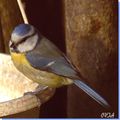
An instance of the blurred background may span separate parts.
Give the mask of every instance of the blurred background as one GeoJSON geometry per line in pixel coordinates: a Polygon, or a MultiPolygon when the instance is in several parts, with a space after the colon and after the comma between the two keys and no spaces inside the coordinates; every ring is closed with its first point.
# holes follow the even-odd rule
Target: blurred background
{"type": "MultiPolygon", "coordinates": [[[[89,118],[100,118],[102,113],[114,113],[116,118],[118,115],[118,0],[91,0],[87,1],[83,0],[28,0],[22,0],[24,8],[26,12],[28,19],[29,23],[33,25],[38,28],[40,32],[50,40],[56,44],[70,59],[78,69],[82,77],[86,82],[106,99],[110,103],[111,107],[109,110],[102,107],[77,87],[73,85],[57,89],[55,94],[46,104],[42,105],[39,116],[43,118],[89,118]]],[[[11,1],[9,0],[0,0],[0,52],[9,53],[8,44],[10,37],[11,32],[16,25],[23,22],[23,20],[16,0],[11,1]]]]}

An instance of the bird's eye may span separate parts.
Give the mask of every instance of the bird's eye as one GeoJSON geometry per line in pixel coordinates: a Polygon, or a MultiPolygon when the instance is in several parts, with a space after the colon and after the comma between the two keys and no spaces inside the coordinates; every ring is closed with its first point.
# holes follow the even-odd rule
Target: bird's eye
{"type": "Polygon", "coordinates": [[[13,42],[10,47],[14,49],[15,50],[17,50],[17,47],[13,42]]]}

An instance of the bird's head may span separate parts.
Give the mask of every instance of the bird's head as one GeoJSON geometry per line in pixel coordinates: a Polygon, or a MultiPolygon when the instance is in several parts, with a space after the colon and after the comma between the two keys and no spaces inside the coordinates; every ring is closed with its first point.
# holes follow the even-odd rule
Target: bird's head
{"type": "Polygon", "coordinates": [[[39,36],[38,32],[37,31],[32,25],[26,24],[21,24],[16,27],[14,29],[11,35],[11,38],[9,43],[10,51],[13,52],[22,53],[30,51],[34,49],[37,44],[39,36]]]}

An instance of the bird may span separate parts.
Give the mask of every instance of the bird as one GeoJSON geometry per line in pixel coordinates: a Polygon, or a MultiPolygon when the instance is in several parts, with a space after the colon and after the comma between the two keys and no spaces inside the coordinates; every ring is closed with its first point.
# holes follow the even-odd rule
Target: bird
{"type": "Polygon", "coordinates": [[[15,66],[20,72],[33,81],[38,83],[38,84],[47,86],[52,88],[56,88],[61,87],[65,85],[69,85],[74,84],[82,90],[97,102],[104,107],[107,108],[110,106],[108,102],[99,94],[93,89],[83,80],[81,78],[77,69],[64,53],[53,43],[51,41],[41,34],[39,30],[32,25],[22,23],[15,27],[12,32],[11,35],[9,43],[11,58],[15,66]]]}

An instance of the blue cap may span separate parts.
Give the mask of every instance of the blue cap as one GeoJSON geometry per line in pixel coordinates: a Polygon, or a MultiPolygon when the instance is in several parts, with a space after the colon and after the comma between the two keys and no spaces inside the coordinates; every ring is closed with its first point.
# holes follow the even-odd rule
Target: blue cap
{"type": "Polygon", "coordinates": [[[14,33],[19,35],[21,36],[24,36],[26,34],[31,30],[31,26],[28,24],[21,24],[16,27],[15,28],[13,31],[13,35],[14,33]]]}

